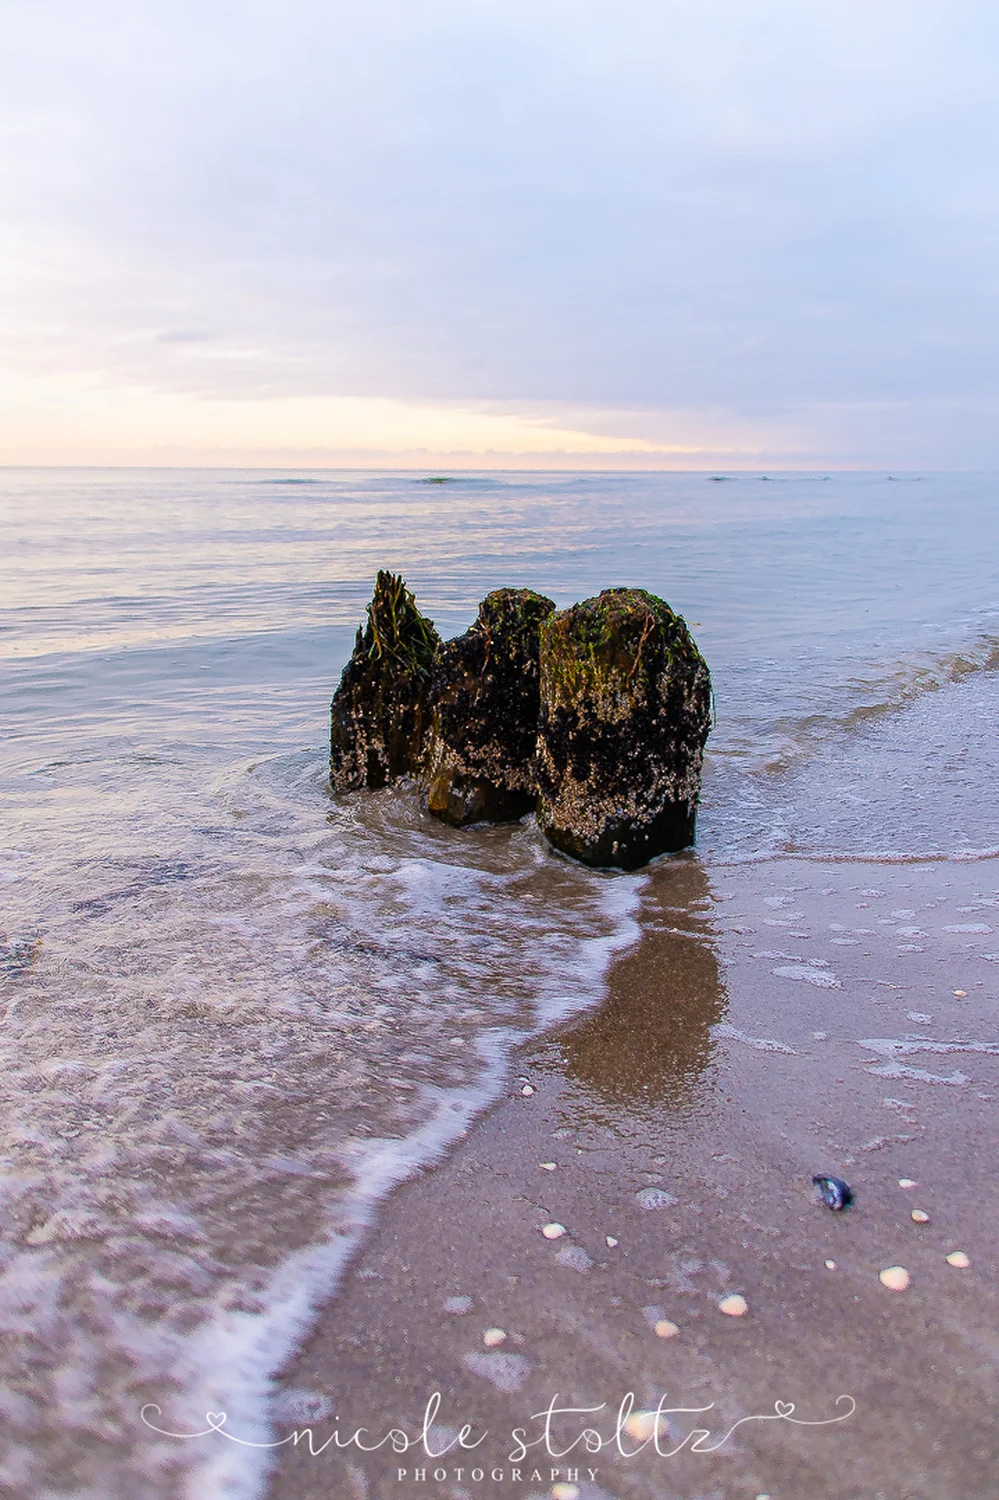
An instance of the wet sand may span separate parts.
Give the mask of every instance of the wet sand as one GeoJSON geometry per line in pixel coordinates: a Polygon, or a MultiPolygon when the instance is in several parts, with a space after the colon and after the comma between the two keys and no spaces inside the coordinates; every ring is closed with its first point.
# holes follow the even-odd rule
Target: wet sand
{"type": "Polygon", "coordinates": [[[653,871],[643,900],[643,941],[613,966],[606,1004],[518,1054],[506,1096],[441,1164],[399,1190],[283,1380],[276,1436],[312,1426],[317,1457],[303,1440],[282,1450],[270,1500],[399,1500],[418,1495],[707,1500],[945,1500],[989,1500],[997,1494],[995,1101],[999,1094],[995,1017],[999,964],[999,866],[996,862],[872,864],[790,861],[710,870],[684,859],[653,871]],[[672,1409],[660,1452],[617,1426],[630,1392],[637,1410],[672,1409]],[[814,1172],[837,1172],[854,1186],[857,1202],[843,1214],[825,1209],[810,1181],[814,1172]],[[467,1423],[473,1449],[428,1457],[420,1440],[425,1408],[441,1393],[429,1447],[439,1455],[467,1423]],[[415,1441],[409,1452],[361,1452],[349,1436],[363,1426],[368,1446],[401,1428],[415,1441]],[[887,1290],[878,1273],[893,1264],[908,1268],[909,1290],[887,1290]],[[551,1405],[600,1410],[553,1419],[546,1439],[542,1412],[551,1405]],[[733,1293],[746,1298],[745,1316],[726,1316],[718,1304],[733,1293]],[[586,1452],[585,1427],[599,1433],[600,1451],[586,1452]],[[971,1258],[966,1270],[945,1260],[956,1249],[971,1258]]]}

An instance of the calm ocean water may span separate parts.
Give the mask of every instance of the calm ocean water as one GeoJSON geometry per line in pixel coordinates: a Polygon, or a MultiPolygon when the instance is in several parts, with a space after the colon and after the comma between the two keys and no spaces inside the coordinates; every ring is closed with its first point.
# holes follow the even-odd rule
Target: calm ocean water
{"type": "Polygon", "coordinates": [[[0,475],[0,652],[6,689],[0,777],[6,813],[0,963],[4,1005],[0,1313],[5,1471],[17,1496],[257,1495],[267,1464],[257,1453],[159,1437],[152,1427],[195,1433],[209,1410],[224,1410],[266,1442],[268,1382],[391,1186],[453,1139],[500,1086],[510,1047],[544,1023],[599,1001],[610,957],[636,937],[642,878],[583,871],[549,853],[530,824],[457,832],[431,823],[404,790],[332,801],[325,784],[329,700],[379,566],[402,572],[444,635],[465,629],[489,588],[530,584],[565,604],[617,583],[648,586],[685,615],[712,668],[717,710],[706,772],[697,854],[707,867],[786,854],[886,858],[991,856],[999,844],[994,778],[999,642],[997,479],[966,475],[473,475],[443,486],[401,474],[9,470],[0,475]]]}

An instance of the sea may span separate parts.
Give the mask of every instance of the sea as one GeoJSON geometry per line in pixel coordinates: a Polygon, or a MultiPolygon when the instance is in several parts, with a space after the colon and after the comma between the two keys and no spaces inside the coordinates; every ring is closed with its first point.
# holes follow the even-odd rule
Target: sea
{"type": "Polygon", "coordinates": [[[410,785],[334,798],[327,782],[329,702],[380,568],[400,572],[445,637],[466,630],[489,589],[530,585],[563,606],[617,584],[650,588],[684,616],[711,668],[715,705],[694,851],[709,883],[725,868],[792,858],[838,861],[987,860],[999,857],[995,772],[999,706],[999,477],[975,473],[471,473],[37,468],[0,470],[0,655],[2,662],[0,921],[0,1444],[6,1493],[22,1498],[256,1500],[265,1494],[275,1438],[274,1381],[396,1185],[435,1162],[507,1088],[513,1048],[571,1014],[600,1006],[613,957],[641,939],[643,875],[583,869],[548,848],[532,822],[454,830],[429,819],[410,785]],[[241,1442],[204,1442],[228,1420],[241,1442]]]}

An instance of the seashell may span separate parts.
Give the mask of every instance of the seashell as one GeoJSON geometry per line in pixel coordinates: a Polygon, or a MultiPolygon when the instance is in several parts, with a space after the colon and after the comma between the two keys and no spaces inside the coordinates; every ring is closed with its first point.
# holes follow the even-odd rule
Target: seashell
{"type": "Polygon", "coordinates": [[[654,1324],[654,1331],[658,1338],[667,1339],[677,1335],[679,1331],[678,1326],[674,1323],[667,1319],[661,1319],[654,1324]]]}
{"type": "Polygon", "coordinates": [[[745,1316],[748,1311],[748,1304],[745,1298],[740,1294],[732,1294],[722,1299],[718,1305],[720,1311],[728,1316],[735,1317],[745,1316]]]}
{"type": "Polygon", "coordinates": [[[483,1335],[483,1343],[487,1348],[497,1347],[506,1341],[507,1335],[504,1329],[493,1327],[486,1330],[483,1335]]]}
{"type": "Polygon", "coordinates": [[[882,1270],[879,1274],[879,1278],[882,1284],[888,1289],[899,1292],[908,1289],[910,1282],[909,1272],[902,1266],[891,1266],[882,1270]]]}
{"type": "Polygon", "coordinates": [[[910,1178],[899,1178],[898,1183],[899,1187],[905,1189],[913,1189],[918,1186],[918,1182],[910,1178]]]}
{"type": "Polygon", "coordinates": [[[606,1243],[609,1248],[615,1248],[619,1242],[617,1238],[613,1236],[605,1236],[606,1243]]]}
{"type": "Polygon", "coordinates": [[[812,1181],[814,1185],[818,1186],[824,1204],[832,1210],[841,1211],[851,1205],[854,1200],[854,1194],[850,1185],[843,1180],[833,1176],[818,1174],[813,1176],[812,1181]]]}
{"type": "Polygon", "coordinates": [[[824,1264],[825,1268],[829,1270],[834,1270],[837,1268],[835,1260],[829,1259],[825,1259],[824,1264]]]}
{"type": "Polygon", "coordinates": [[[554,1484],[551,1491],[552,1500],[579,1500],[580,1492],[579,1488],[575,1483],[562,1481],[554,1484]]]}
{"type": "Polygon", "coordinates": [[[957,1250],[950,1253],[945,1257],[948,1264],[955,1268],[966,1269],[970,1267],[971,1263],[969,1256],[963,1251],[957,1250]]]}
{"type": "Polygon", "coordinates": [[[930,1222],[930,1216],[924,1211],[920,1209],[915,1209],[910,1212],[910,1217],[912,1221],[918,1224],[924,1224],[930,1222]]]}
{"type": "Polygon", "coordinates": [[[631,1413],[623,1425],[623,1430],[636,1440],[645,1442],[653,1438],[656,1434],[664,1438],[669,1432],[669,1420],[658,1411],[638,1411],[631,1413]]]}
{"type": "Polygon", "coordinates": [[[530,1097],[536,1092],[533,1086],[529,1084],[524,1084],[520,1091],[521,1095],[525,1097],[530,1097]]]}
{"type": "Polygon", "coordinates": [[[553,1162],[544,1162],[540,1164],[539,1163],[540,1169],[550,1172],[557,1170],[557,1163],[553,1162]]]}
{"type": "Polygon", "coordinates": [[[541,1231],[544,1237],[549,1240],[555,1240],[561,1238],[566,1232],[565,1227],[557,1222],[552,1222],[545,1225],[541,1231]]]}

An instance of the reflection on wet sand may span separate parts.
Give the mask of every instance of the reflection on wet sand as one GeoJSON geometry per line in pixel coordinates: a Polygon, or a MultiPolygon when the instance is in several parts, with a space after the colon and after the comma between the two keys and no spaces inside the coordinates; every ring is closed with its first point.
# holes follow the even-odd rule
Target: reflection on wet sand
{"type": "Polygon", "coordinates": [[[616,962],[617,981],[601,1009],[555,1035],[539,1057],[543,1070],[557,1069],[567,1079],[563,1110],[577,1124],[585,1115],[626,1134],[635,1114],[647,1125],[649,1116],[704,1108],[711,1093],[711,1064],[715,1046],[711,1031],[727,1010],[727,997],[713,943],[709,909],[711,898],[708,878],[698,862],[682,858],[652,869],[642,904],[642,941],[616,962]],[[605,1105],[614,1105],[613,1114],[603,1119],[605,1105]]]}

